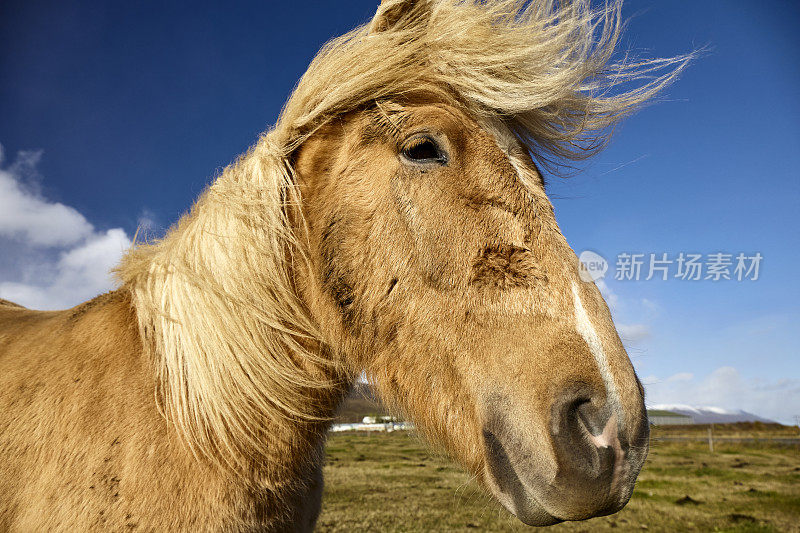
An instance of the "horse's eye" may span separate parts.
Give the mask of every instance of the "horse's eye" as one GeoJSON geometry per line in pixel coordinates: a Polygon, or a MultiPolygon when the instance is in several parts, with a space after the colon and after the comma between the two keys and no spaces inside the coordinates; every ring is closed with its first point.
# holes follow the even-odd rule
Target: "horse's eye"
{"type": "Polygon", "coordinates": [[[421,136],[412,139],[406,143],[401,152],[404,157],[409,160],[416,163],[437,163],[443,165],[447,163],[447,158],[446,154],[436,142],[432,138],[425,136],[421,136]]]}

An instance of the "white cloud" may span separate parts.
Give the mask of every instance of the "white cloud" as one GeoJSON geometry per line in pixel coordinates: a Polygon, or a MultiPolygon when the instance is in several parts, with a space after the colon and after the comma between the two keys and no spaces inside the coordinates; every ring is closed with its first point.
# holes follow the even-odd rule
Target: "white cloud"
{"type": "Polygon", "coordinates": [[[3,169],[2,148],[0,146],[0,249],[14,255],[0,262],[0,297],[34,309],[58,309],[71,307],[114,287],[109,271],[119,260],[123,252],[132,244],[124,229],[118,228],[99,231],[79,212],[71,207],[47,200],[24,180],[25,175],[33,173],[41,152],[22,152],[13,164],[3,169]]]}
{"type": "Polygon", "coordinates": [[[647,339],[651,336],[651,332],[650,327],[646,324],[630,324],[618,323],[616,326],[621,339],[626,346],[639,343],[647,339]]]}
{"type": "Polygon", "coordinates": [[[648,405],[665,404],[687,404],[695,406],[712,406],[730,410],[743,410],[784,423],[795,423],[793,417],[800,415],[800,379],[790,378],[771,381],[757,378],[743,378],[737,369],[729,366],[722,366],[699,380],[689,373],[678,373],[666,379],[659,379],[651,376],[644,380],[648,405]]]}
{"type": "Polygon", "coordinates": [[[619,302],[619,298],[617,294],[613,291],[603,279],[599,279],[594,282],[600,291],[607,304],[612,311],[616,308],[619,302]]]}
{"type": "MultiPolygon", "coordinates": [[[[90,235],[93,229],[91,224],[77,210],[59,203],[50,202],[39,196],[30,186],[26,186],[21,179],[21,170],[30,165],[35,165],[39,157],[28,152],[21,155],[24,165],[20,160],[7,169],[0,168],[0,236],[25,242],[33,246],[47,246],[70,245],[80,241],[90,235]]],[[[0,165],[2,165],[2,152],[0,152],[0,165]]]]}

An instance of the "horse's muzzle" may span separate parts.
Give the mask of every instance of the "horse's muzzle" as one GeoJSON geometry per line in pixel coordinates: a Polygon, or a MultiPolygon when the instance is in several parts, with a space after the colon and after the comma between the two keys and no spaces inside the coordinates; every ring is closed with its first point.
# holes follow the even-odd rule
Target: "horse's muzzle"
{"type": "Polygon", "coordinates": [[[619,416],[606,404],[602,404],[589,396],[573,392],[566,393],[552,406],[549,432],[551,450],[547,455],[536,450],[549,443],[531,442],[509,426],[505,415],[490,416],[483,432],[488,482],[499,501],[522,521],[530,525],[547,525],[566,520],[581,520],[613,513],[623,508],[632,494],[634,483],[646,455],[648,427],[646,419],[632,421],[637,427],[635,433],[637,437],[633,446],[625,439],[619,416]],[[541,459],[543,455],[549,456],[550,460],[541,459]]]}

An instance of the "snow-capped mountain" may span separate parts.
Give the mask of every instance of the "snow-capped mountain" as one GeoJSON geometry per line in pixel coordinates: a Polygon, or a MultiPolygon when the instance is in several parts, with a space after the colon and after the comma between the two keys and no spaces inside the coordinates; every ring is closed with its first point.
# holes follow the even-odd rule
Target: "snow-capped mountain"
{"type": "Polygon", "coordinates": [[[697,407],[681,404],[658,404],[648,406],[648,409],[668,411],[683,415],[692,417],[695,423],[700,424],[713,424],[743,422],[757,422],[773,423],[775,422],[742,410],[729,410],[711,406],[701,407],[697,407]]]}

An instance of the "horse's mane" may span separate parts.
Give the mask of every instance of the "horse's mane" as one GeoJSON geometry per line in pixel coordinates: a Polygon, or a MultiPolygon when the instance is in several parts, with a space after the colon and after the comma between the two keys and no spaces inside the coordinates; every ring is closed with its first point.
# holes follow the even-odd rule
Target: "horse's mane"
{"type": "Polygon", "coordinates": [[[581,160],[604,146],[612,126],[675,79],[690,57],[611,62],[621,29],[619,1],[593,11],[588,0],[570,2],[509,0],[463,1],[392,0],[383,3],[372,22],[326,44],[315,58],[284,107],[277,124],[222,174],[165,238],[153,244],[139,245],[127,254],[116,273],[132,294],[145,347],[153,356],[158,369],[161,406],[195,450],[217,462],[244,466],[259,459],[266,436],[275,435],[278,425],[294,425],[326,416],[315,393],[332,386],[331,354],[321,354],[325,343],[293,285],[292,265],[306,260],[302,246],[288,218],[286,204],[299,201],[290,156],[319,127],[338,115],[370,104],[425,90],[450,95],[475,116],[503,122],[540,160],[581,160]]]}
{"type": "Polygon", "coordinates": [[[616,0],[599,9],[591,9],[591,0],[516,0],[474,1],[397,0],[384,2],[372,22],[327,43],[314,59],[285,106],[275,130],[289,151],[312,130],[332,117],[372,101],[414,92],[428,86],[450,90],[475,115],[501,118],[537,158],[563,162],[584,159],[605,146],[612,126],[639,107],[671,82],[686,65],[692,54],[668,59],[633,60],[626,55],[619,61],[611,61],[621,33],[621,0],[616,0]]]}

